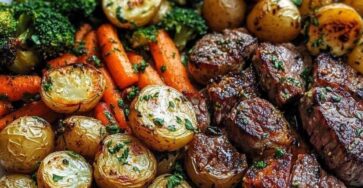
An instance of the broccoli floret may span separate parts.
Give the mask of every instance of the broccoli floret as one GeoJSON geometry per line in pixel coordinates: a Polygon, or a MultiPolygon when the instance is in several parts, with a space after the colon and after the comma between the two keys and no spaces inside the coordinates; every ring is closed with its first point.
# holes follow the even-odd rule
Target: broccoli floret
{"type": "Polygon", "coordinates": [[[160,24],[164,28],[168,31],[174,34],[174,41],[180,50],[184,49],[188,41],[195,39],[195,37],[200,36],[206,33],[207,27],[204,19],[197,13],[193,9],[181,8],[176,7],[166,15],[163,19],[160,24]]]}
{"type": "Polygon", "coordinates": [[[17,20],[13,17],[13,13],[11,10],[11,9],[4,7],[0,7],[0,36],[3,37],[9,37],[15,34],[17,25],[17,20]]]}
{"type": "Polygon", "coordinates": [[[133,33],[130,39],[131,46],[134,48],[145,46],[150,43],[156,41],[157,29],[155,26],[149,26],[147,27],[139,28],[133,32],[133,33]]]}
{"type": "Polygon", "coordinates": [[[51,1],[52,6],[59,12],[70,17],[78,16],[89,17],[95,10],[97,6],[98,2],[97,0],[71,0],[73,1],[67,0],[55,0],[51,1]]]}

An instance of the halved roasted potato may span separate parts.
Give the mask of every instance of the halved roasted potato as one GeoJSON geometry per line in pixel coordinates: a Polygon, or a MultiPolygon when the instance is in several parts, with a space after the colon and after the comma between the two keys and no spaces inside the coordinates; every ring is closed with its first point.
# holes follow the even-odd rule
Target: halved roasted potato
{"type": "Polygon", "coordinates": [[[299,11],[295,5],[291,0],[260,0],[255,6],[252,10],[248,16],[247,21],[247,27],[250,32],[256,35],[259,39],[263,41],[267,41],[279,43],[284,42],[288,42],[294,39],[299,35],[301,22],[301,17],[299,11]]]}
{"type": "Polygon", "coordinates": [[[75,64],[55,69],[51,69],[47,71],[44,75],[42,80],[41,95],[42,99],[46,105],[55,111],[60,113],[64,113],[85,112],[91,110],[98,102],[102,96],[105,89],[105,80],[102,74],[97,69],[90,65],[84,64],[75,64]]]}
{"type": "Polygon", "coordinates": [[[312,13],[317,9],[321,7],[335,2],[335,0],[302,0],[301,2],[301,6],[300,4],[299,8],[300,13],[302,16],[306,16],[312,13]]]}
{"type": "Polygon", "coordinates": [[[0,133],[0,165],[8,171],[12,172],[25,173],[30,173],[34,171],[38,167],[39,163],[44,158],[50,153],[51,153],[54,147],[54,134],[51,127],[48,122],[43,119],[39,117],[31,116],[24,116],[14,121],[6,126],[0,133]]]}
{"type": "Polygon", "coordinates": [[[43,160],[37,172],[37,183],[39,188],[67,187],[68,188],[87,188],[91,187],[92,179],[92,168],[82,156],[72,151],[59,151],[50,154],[43,160]]]}
{"type": "Polygon", "coordinates": [[[130,29],[137,27],[143,26],[150,22],[157,13],[161,4],[161,0],[107,0],[103,0],[102,3],[103,10],[110,22],[121,28],[125,28],[130,29]]]}
{"type": "Polygon", "coordinates": [[[27,175],[18,174],[15,174],[11,175],[6,175],[0,178],[0,187],[3,188],[37,188],[36,182],[29,176],[27,175]]]}
{"type": "Polygon", "coordinates": [[[156,175],[157,162],[151,151],[142,144],[135,138],[129,135],[115,134],[106,137],[103,141],[100,149],[96,156],[94,164],[94,177],[98,186],[101,188],[122,188],[126,187],[131,188],[140,188],[145,186],[153,180],[156,175]]]}
{"type": "Polygon", "coordinates": [[[192,104],[179,92],[173,88],[166,86],[149,86],[143,89],[138,96],[132,103],[129,116],[130,125],[135,135],[147,145],[153,149],[159,151],[175,151],[183,147],[193,139],[194,133],[197,129],[197,119],[192,104]]]}
{"type": "Polygon", "coordinates": [[[177,175],[166,174],[158,176],[148,188],[167,188],[171,187],[176,188],[191,188],[187,181],[185,181],[181,175],[177,175]]]}
{"type": "Polygon", "coordinates": [[[328,5],[324,6],[316,11],[312,16],[310,25],[308,29],[308,38],[307,47],[311,54],[316,55],[323,51],[327,51],[336,56],[341,56],[345,54],[350,50],[354,48],[360,37],[363,30],[363,22],[361,16],[351,7],[347,5],[339,3],[335,3],[328,5]]]}
{"type": "Polygon", "coordinates": [[[92,159],[93,160],[96,153],[101,142],[106,135],[106,129],[99,120],[90,117],[82,116],[72,116],[62,121],[61,126],[64,131],[58,136],[56,143],[56,150],[71,150],[76,152],[88,159],[92,159]]]}

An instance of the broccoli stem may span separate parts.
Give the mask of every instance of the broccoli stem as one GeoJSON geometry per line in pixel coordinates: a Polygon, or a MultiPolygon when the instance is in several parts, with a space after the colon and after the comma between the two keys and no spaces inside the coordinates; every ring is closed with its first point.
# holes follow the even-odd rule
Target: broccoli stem
{"type": "Polygon", "coordinates": [[[188,41],[194,38],[194,32],[193,30],[186,27],[181,27],[179,32],[176,33],[174,37],[174,41],[179,50],[182,51],[185,47],[188,41]]]}

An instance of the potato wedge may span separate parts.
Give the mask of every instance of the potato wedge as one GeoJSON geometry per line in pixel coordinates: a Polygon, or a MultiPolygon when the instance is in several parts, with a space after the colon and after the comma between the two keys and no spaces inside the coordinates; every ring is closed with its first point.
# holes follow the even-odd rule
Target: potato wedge
{"type": "Polygon", "coordinates": [[[353,48],[354,48],[360,37],[363,30],[363,23],[362,19],[358,13],[354,9],[347,5],[339,3],[335,3],[323,7],[317,10],[312,16],[310,25],[307,32],[308,36],[307,48],[311,54],[316,55],[323,51],[327,51],[336,56],[341,56],[349,52],[353,48]]]}
{"type": "Polygon", "coordinates": [[[25,173],[30,173],[34,171],[37,167],[40,161],[53,151],[54,147],[54,134],[51,127],[48,122],[43,119],[39,117],[31,116],[24,116],[14,121],[8,125],[0,133],[0,165],[8,171],[12,172],[25,173]]]}
{"type": "Polygon", "coordinates": [[[67,187],[68,188],[90,188],[92,181],[92,168],[82,156],[72,151],[59,151],[50,154],[43,160],[37,172],[37,183],[39,188],[67,187]]]}
{"type": "Polygon", "coordinates": [[[96,156],[94,164],[94,175],[97,185],[101,188],[122,188],[126,187],[131,188],[140,188],[144,187],[153,180],[156,175],[157,162],[154,156],[149,149],[144,146],[135,138],[131,136],[122,134],[115,134],[106,137],[103,141],[100,149],[96,156]]]}
{"type": "Polygon", "coordinates": [[[18,174],[15,174],[11,175],[6,175],[0,178],[0,187],[3,188],[37,188],[36,182],[35,181],[31,179],[31,177],[27,175],[18,174]]]}
{"type": "Polygon", "coordinates": [[[55,111],[60,113],[64,113],[85,112],[91,110],[98,102],[101,98],[105,89],[105,80],[101,72],[92,66],[87,64],[73,64],[75,65],[70,65],[56,69],[51,69],[47,71],[44,75],[42,80],[41,95],[42,99],[48,107],[55,111]]]}
{"type": "Polygon", "coordinates": [[[184,180],[182,176],[178,175],[165,174],[163,175],[158,176],[148,188],[167,188],[171,187],[172,183],[170,182],[173,181],[169,179],[174,179],[174,181],[175,183],[175,179],[177,179],[176,181],[180,182],[178,184],[178,185],[173,184],[175,186],[172,188],[191,188],[191,186],[184,180]]]}
{"type": "Polygon", "coordinates": [[[147,145],[153,149],[159,151],[175,151],[183,147],[193,139],[194,133],[197,129],[197,119],[192,104],[179,92],[173,88],[166,86],[157,86],[148,86],[141,91],[138,97],[134,99],[131,106],[129,115],[130,125],[135,135],[147,145]]]}

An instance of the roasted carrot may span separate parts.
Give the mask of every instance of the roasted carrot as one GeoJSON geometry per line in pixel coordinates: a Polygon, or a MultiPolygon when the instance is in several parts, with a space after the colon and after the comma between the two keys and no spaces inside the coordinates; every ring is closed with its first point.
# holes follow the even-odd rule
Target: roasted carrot
{"type": "Polygon", "coordinates": [[[110,106],[111,110],[114,114],[117,122],[121,128],[125,130],[130,131],[129,127],[128,127],[124,112],[122,108],[122,105],[123,101],[111,77],[107,71],[106,69],[102,68],[100,70],[102,73],[106,81],[106,88],[103,96],[103,100],[110,106]]]}
{"type": "Polygon", "coordinates": [[[77,62],[86,63],[92,63],[97,66],[99,66],[100,61],[99,60],[100,55],[98,49],[98,43],[97,36],[95,31],[90,31],[85,37],[83,41],[84,41],[86,54],[82,55],[78,60],[77,62]]]}
{"type": "Polygon", "coordinates": [[[54,122],[60,115],[56,113],[50,109],[41,101],[37,101],[29,104],[7,115],[0,119],[0,130],[1,130],[6,127],[6,125],[10,123],[16,119],[25,116],[37,116],[43,118],[49,122],[54,122]]]}
{"type": "Polygon", "coordinates": [[[85,37],[92,29],[91,25],[90,25],[86,23],[87,24],[83,24],[78,30],[75,35],[75,41],[76,45],[83,41],[83,40],[85,37]]]}
{"type": "Polygon", "coordinates": [[[106,103],[102,102],[98,103],[100,104],[97,104],[94,110],[94,114],[95,118],[101,121],[103,125],[107,126],[108,125],[113,124],[117,123],[116,122],[115,118],[111,111],[109,107],[106,103]]]}
{"type": "Polygon", "coordinates": [[[0,101],[0,117],[2,117],[7,114],[10,113],[10,112],[13,108],[10,102],[6,101],[0,101]]]}
{"type": "Polygon", "coordinates": [[[98,28],[97,32],[97,36],[101,46],[102,56],[109,71],[113,79],[118,87],[122,89],[126,88],[138,82],[138,75],[134,71],[125,51],[118,37],[116,29],[112,25],[108,24],[104,24],[98,28]]]}
{"type": "Polygon", "coordinates": [[[0,75],[0,96],[10,101],[17,101],[22,99],[24,95],[31,94],[35,94],[39,92],[40,91],[41,79],[39,76],[12,76],[0,75]]]}
{"type": "Polygon", "coordinates": [[[136,53],[131,52],[127,53],[127,54],[130,61],[133,65],[139,66],[138,75],[139,73],[139,80],[138,84],[139,88],[143,88],[149,85],[164,85],[164,83],[155,69],[151,66],[146,64],[142,64],[146,62],[145,61],[142,56],[136,54],[136,53]],[[142,68],[145,70],[140,70],[140,66],[145,66],[146,65],[146,67],[142,68]]]}
{"type": "Polygon", "coordinates": [[[156,42],[151,43],[150,48],[152,55],[154,59],[157,70],[161,75],[165,83],[166,84],[174,88],[183,93],[188,94],[198,92],[191,83],[188,77],[188,74],[186,69],[182,63],[180,55],[178,50],[173,41],[169,36],[164,30],[160,30],[158,33],[156,42]]]}
{"type": "Polygon", "coordinates": [[[65,54],[64,54],[56,58],[49,61],[48,63],[48,67],[51,68],[57,68],[68,65],[73,64],[77,62],[78,57],[76,57],[76,56],[72,54],[67,53],[65,54]]]}

